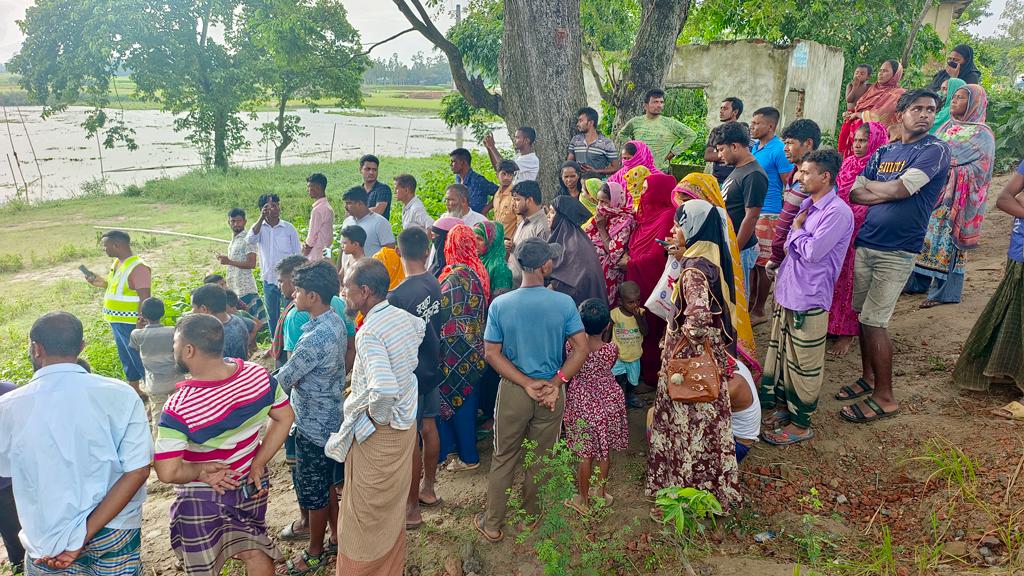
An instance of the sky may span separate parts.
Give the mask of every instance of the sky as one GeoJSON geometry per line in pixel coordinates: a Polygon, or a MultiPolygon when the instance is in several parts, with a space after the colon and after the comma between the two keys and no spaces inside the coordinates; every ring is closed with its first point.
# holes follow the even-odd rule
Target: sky
{"type": "MultiPolygon", "coordinates": [[[[360,31],[364,45],[372,44],[409,27],[407,21],[391,0],[341,0],[348,10],[349,21],[360,31]]],[[[20,47],[22,36],[14,21],[24,17],[25,10],[34,0],[0,0],[0,62],[6,62],[20,47]]],[[[414,54],[421,51],[429,54],[434,48],[423,36],[415,32],[411,32],[374,50],[371,55],[378,58],[388,58],[396,52],[400,60],[408,62],[414,54]]],[[[993,34],[997,31],[998,21],[1007,0],[992,0],[990,10],[994,14],[975,27],[974,32],[984,36],[993,34]]],[[[435,23],[444,33],[454,20],[452,14],[457,0],[442,0],[441,4],[446,13],[434,18],[435,23]]]]}

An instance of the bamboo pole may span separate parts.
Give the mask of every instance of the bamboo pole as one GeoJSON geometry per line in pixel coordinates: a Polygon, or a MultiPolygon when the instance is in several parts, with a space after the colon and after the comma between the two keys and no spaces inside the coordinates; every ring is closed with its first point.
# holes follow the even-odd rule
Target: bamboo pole
{"type": "MultiPolygon", "coordinates": [[[[13,155],[14,155],[14,163],[17,167],[18,171],[25,186],[25,201],[28,202],[28,182],[24,175],[18,155],[13,141],[13,137],[8,117],[6,105],[3,105],[4,122],[6,126],[13,155]]],[[[17,180],[15,177],[15,181],[17,184],[17,180]]]]}
{"type": "MultiPolygon", "coordinates": [[[[16,105],[16,111],[18,112],[31,152],[33,155],[33,160],[36,166],[39,177],[40,191],[40,200],[45,199],[45,191],[43,183],[43,177],[37,154],[35,152],[25,120],[19,105],[16,105]]],[[[27,199],[28,192],[26,188],[26,201],[27,199]]]]}
{"type": "Polygon", "coordinates": [[[332,131],[332,137],[329,155],[329,163],[333,163],[333,149],[334,151],[336,132],[337,124],[335,121],[332,131]]]}
{"type": "MultiPolygon", "coordinates": [[[[182,237],[205,240],[221,243],[229,244],[230,240],[186,233],[163,230],[125,227],[115,227],[119,230],[154,234],[161,235],[168,235],[182,237]]],[[[93,228],[97,229],[108,230],[113,226],[104,226],[94,225],[93,228]]]]}

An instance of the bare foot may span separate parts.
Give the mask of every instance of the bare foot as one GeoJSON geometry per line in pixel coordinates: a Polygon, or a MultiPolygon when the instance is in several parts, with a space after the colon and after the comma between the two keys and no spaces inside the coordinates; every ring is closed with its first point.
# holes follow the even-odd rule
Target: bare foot
{"type": "Polygon", "coordinates": [[[829,348],[827,352],[830,355],[836,357],[841,357],[846,355],[850,351],[853,341],[853,336],[839,336],[833,344],[829,348]]]}
{"type": "Polygon", "coordinates": [[[412,506],[407,505],[406,524],[407,527],[420,525],[423,521],[421,511],[418,505],[412,506]]]}
{"type": "Polygon", "coordinates": [[[434,506],[439,502],[440,498],[437,496],[433,486],[426,486],[422,484],[418,497],[421,505],[428,506],[434,506]]]}
{"type": "Polygon", "coordinates": [[[763,312],[759,314],[755,312],[750,312],[750,321],[752,326],[757,326],[766,322],[769,320],[769,316],[763,312]]]}

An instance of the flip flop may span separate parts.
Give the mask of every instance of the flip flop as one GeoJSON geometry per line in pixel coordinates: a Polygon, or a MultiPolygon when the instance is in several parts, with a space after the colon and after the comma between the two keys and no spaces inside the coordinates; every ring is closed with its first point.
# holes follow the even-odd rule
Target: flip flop
{"type": "Polygon", "coordinates": [[[990,413],[995,416],[1011,420],[1024,420],[1024,405],[1017,401],[1013,401],[1002,407],[991,409],[990,413]]]}
{"type": "Polygon", "coordinates": [[[583,508],[580,504],[576,502],[575,497],[571,497],[563,500],[563,504],[570,509],[574,510],[582,516],[586,516],[589,514],[589,510],[583,508]]]}
{"type": "Polygon", "coordinates": [[[771,431],[766,431],[762,432],[762,438],[766,443],[777,446],[783,446],[796,444],[814,438],[814,431],[808,428],[804,434],[792,434],[781,429],[771,431]]]}
{"type": "Polygon", "coordinates": [[[279,539],[283,541],[289,541],[304,540],[309,537],[309,530],[302,532],[298,532],[294,530],[294,525],[295,521],[290,523],[283,529],[279,533],[279,539]]]}
{"type": "Polygon", "coordinates": [[[845,410],[841,410],[839,414],[842,418],[850,422],[861,424],[870,422],[894,416],[901,412],[898,408],[892,411],[885,411],[872,398],[868,397],[862,402],[855,403],[849,406],[854,415],[849,415],[845,410]],[[861,408],[861,404],[865,405],[875,412],[872,416],[866,416],[861,408]]]}
{"type": "Polygon", "coordinates": [[[476,529],[487,542],[494,544],[500,542],[504,536],[503,532],[500,529],[497,537],[490,536],[484,528],[483,524],[484,520],[484,513],[481,512],[474,515],[473,524],[476,529]]]}
{"type": "Polygon", "coordinates": [[[428,502],[419,497],[419,503],[421,507],[430,508],[440,506],[443,502],[443,498],[437,497],[435,501],[431,502],[428,502]]]}
{"type": "Polygon", "coordinates": [[[406,522],[405,525],[405,529],[409,531],[413,531],[417,530],[422,526],[423,522],[422,519],[421,521],[416,523],[406,522]]]}
{"type": "Polygon", "coordinates": [[[861,389],[856,391],[853,387],[846,385],[842,386],[839,393],[834,394],[835,399],[842,401],[854,400],[868,394],[872,393],[875,388],[862,378],[858,378],[854,385],[861,389]],[[841,395],[846,393],[846,396],[841,395]]]}
{"type": "Polygon", "coordinates": [[[776,410],[762,419],[761,424],[766,427],[775,428],[789,423],[790,417],[788,410],[783,410],[776,410]]]}

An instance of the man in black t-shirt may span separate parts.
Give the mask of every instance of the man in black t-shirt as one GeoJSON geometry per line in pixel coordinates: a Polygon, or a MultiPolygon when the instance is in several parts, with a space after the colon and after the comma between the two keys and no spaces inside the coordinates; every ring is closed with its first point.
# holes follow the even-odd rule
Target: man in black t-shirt
{"type": "Polygon", "coordinates": [[[390,292],[387,299],[389,303],[423,319],[428,325],[418,351],[418,364],[414,372],[419,385],[418,412],[417,417],[423,446],[421,451],[418,441],[414,450],[413,474],[408,497],[406,527],[418,527],[422,522],[420,505],[433,506],[441,502],[434,489],[440,444],[435,417],[439,414],[440,402],[438,387],[439,381],[440,345],[440,321],[437,313],[440,307],[441,290],[438,280],[426,270],[426,264],[430,247],[430,241],[425,230],[418,227],[410,227],[399,234],[397,243],[405,274],[405,280],[390,292]],[[420,480],[421,469],[423,473],[422,484],[420,480]]]}
{"type": "Polygon", "coordinates": [[[372,211],[382,215],[386,219],[390,220],[390,214],[392,203],[392,191],[390,187],[378,180],[379,158],[371,154],[360,157],[360,172],[363,178],[363,187],[368,195],[367,207],[372,211]]]}
{"type": "Polygon", "coordinates": [[[728,122],[719,127],[716,149],[724,162],[735,167],[721,187],[727,211],[734,228],[741,253],[741,261],[745,275],[748,298],[750,293],[750,279],[758,254],[757,239],[754,232],[768,188],[768,181],[766,173],[753,156],[750,150],[750,138],[748,130],[739,122],[728,122]]]}

